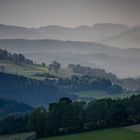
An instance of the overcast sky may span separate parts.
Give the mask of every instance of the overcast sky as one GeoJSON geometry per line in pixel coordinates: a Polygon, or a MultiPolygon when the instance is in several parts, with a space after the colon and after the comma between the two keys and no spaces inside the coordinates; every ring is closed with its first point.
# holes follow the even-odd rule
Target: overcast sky
{"type": "Polygon", "coordinates": [[[73,27],[81,25],[92,25],[98,23],[102,23],[106,22],[117,23],[126,24],[131,26],[136,25],[140,25],[140,0],[0,0],[0,23],[6,24],[23,26],[32,27],[36,27],[50,25],[58,25],[70,27],[73,27]]]}

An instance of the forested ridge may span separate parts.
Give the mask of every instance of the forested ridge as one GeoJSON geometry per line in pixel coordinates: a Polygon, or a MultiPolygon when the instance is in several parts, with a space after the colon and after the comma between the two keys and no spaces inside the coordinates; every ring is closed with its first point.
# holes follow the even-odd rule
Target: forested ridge
{"type": "Polygon", "coordinates": [[[14,54],[11,53],[6,50],[4,50],[0,48],[0,60],[6,60],[14,62],[16,64],[33,64],[33,61],[29,59],[25,58],[25,56],[21,54],[14,53],[14,54]]]}
{"type": "Polygon", "coordinates": [[[68,67],[73,70],[74,73],[85,75],[90,75],[98,77],[100,77],[104,78],[109,79],[114,83],[119,83],[119,79],[116,75],[111,73],[107,73],[104,69],[96,68],[92,68],[88,66],[83,66],[79,64],[75,65],[73,64],[69,64],[68,67]]]}
{"type": "Polygon", "coordinates": [[[56,78],[52,79],[46,78],[45,82],[49,84],[50,85],[52,85],[58,87],[61,91],[62,92],[73,92],[71,91],[75,92],[86,91],[92,90],[101,91],[105,91],[110,94],[119,94],[123,93],[123,88],[120,86],[116,84],[112,84],[111,80],[105,78],[94,76],[87,75],[79,76],[74,75],[70,78],[62,78],[54,79],[56,78]]]}
{"type": "Polygon", "coordinates": [[[45,81],[31,79],[29,78],[17,75],[14,75],[0,72],[0,97],[2,98],[6,98],[16,100],[33,106],[37,106],[41,105],[46,106],[51,102],[56,102],[54,101],[60,100],[58,99],[64,96],[67,96],[73,99],[77,98],[77,96],[64,94],[65,93],[60,94],[59,89],[53,85],[48,85],[50,84],[43,82],[45,81]]]}
{"type": "Polygon", "coordinates": [[[140,97],[139,95],[137,96],[132,96],[131,98],[119,99],[109,99],[111,98],[105,99],[95,100],[91,102],[88,103],[84,102],[73,102],[68,98],[62,98],[58,101],[60,102],[52,103],[50,104],[48,109],[42,108],[44,107],[39,107],[33,110],[32,113],[27,116],[20,117],[16,117],[10,116],[1,121],[0,122],[0,134],[4,134],[22,132],[33,131],[37,132],[37,137],[51,136],[74,133],[92,130],[96,130],[100,129],[109,128],[120,127],[140,123],[140,97]],[[19,128],[20,125],[20,130],[19,128]]]}
{"type": "Polygon", "coordinates": [[[2,98],[7,98],[19,101],[34,106],[38,106],[40,105],[47,106],[49,103],[57,101],[62,97],[68,97],[72,99],[73,100],[77,100],[78,96],[69,93],[71,92],[75,92],[92,90],[105,91],[109,94],[122,94],[123,92],[123,88],[118,85],[113,85],[110,80],[103,78],[85,75],[80,77],[76,76],[72,76],[71,79],[65,78],[46,78],[46,80],[39,80],[31,79],[26,77],[4,73],[0,72],[0,91],[1,89],[0,96],[2,98]]]}
{"type": "Polygon", "coordinates": [[[33,107],[30,106],[24,103],[19,102],[7,99],[1,99],[0,97],[0,119],[1,119],[8,116],[13,115],[15,115],[20,116],[28,113],[32,111],[33,107]]]}

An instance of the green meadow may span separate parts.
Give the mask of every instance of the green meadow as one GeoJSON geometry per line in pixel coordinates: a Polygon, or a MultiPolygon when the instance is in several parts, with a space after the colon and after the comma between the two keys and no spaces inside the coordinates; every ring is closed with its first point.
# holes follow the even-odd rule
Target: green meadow
{"type": "Polygon", "coordinates": [[[131,97],[133,95],[137,95],[137,93],[133,94],[135,93],[130,94],[132,93],[126,94],[108,94],[108,93],[104,91],[100,91],[90,90],[92,91],[88,91],[76,92],[71,92],[74,94],[79,96],[80,97],[89,97],[98,99],[107,98],[114,98],[112,99],[117,98],[122,98],[131,97]]]}
{"type": "Polygon", "coordinates": [[[0,136],[0,140],[32,140],[35,138],[35,133],[23,133],[19,134],[15,134],[7,135],[0,136]],[[29,139],[29,138],[30,138],[31,139],[29,139]]]}
{"type": "MultiPolygon", "coordinates": [[[[109,129],[94,131],[82,133],[70,135],[64,136],[60,136],[47,138],[39,139],[40,140],[140,140],[140,132],[134,130],[130,128],[116,128],[112,129],[109,129]]],[[[140,127],[139,125],[139,129],[140,131],[140,127]]]]}

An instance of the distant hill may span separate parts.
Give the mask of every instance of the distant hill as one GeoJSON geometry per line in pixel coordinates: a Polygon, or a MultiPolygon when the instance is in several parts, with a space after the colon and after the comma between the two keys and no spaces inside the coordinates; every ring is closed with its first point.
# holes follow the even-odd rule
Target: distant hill
{"type": "Polygon", "coordinates": [[[12,26],[8,25],[0,24],[0,39],[14,39],[21,38],[26,39],[24,38],[29,39],[39,39],[43,38],[43,35],[39,32],[37,32],[37,30],[33,28],[29,28],[16,26],[12,26]]]}
{"type": "Polygon", "coordinates": [[[10,40],[4,39],[6,40],[0,40],[0,48],[5,49],[13,53],[21,53],[26,57],[38,63],[46,62],[44,63],[48,64],[55,60],[61,63],[64,67],[68,65],[69,64],[78,64],[95,68],[99,68],[104,69],[109,73],[109,72],[113,73],[122,78],[131,77],[135,77],[140,76],[140,72],[136,69],[140,69],[140,56],[139,54],[140,50],[139,48],[135,49],[136,48],[123,49],[115,48],[104,45],[99,43],[71,41],[48,40],[26,40],[20,39],[10,40]]]}
{"type": "Polygon", "coordinates": [[[85,26],[87,25],[80,26],[73,28],[64,27],[55,25],[45,26],[47,27],[33,28],[28,28],[24,27],[12,26],[8,25],[0,24],[0,39],[52,39],[63,40],[82,41],[92,41],[90,42],[97,41],[101,41],[101,40],[109,37],[120,33],[124,31],[128,30],[128,26],[119,24],[105,23],[101,23],[91,26],[85,26]]]}
{"type": "Polygon", "coordinates": [[[124,32],[117,35],[112,36],[102,42],[104,43],[111,46],[115,47],[126,48],[140,48],[140,26],[136,26],[124,32]]]}
{"type": "Polygon", "coordinates": [[[115,35],[127,30],[128,28],[128,26],[119,24],[105,23],[100,23],[92,26],[86,26],[86,25],[75,27],[77,28],[68,28],[57,26],[48,26],[39,28],[39,31],[44,34],[44,35],[50,39],[66,40],[79,41],[87,41],[96,42],[109,37],[113,35],[115,35]]]}
{"type": "Polygon", "coordinates": [[[19,53],[11,53],[5,49],[1,49],[0,47],[0,72],[3,72],[8,73],[21,75],[25,76],[29,78],[38,79],[38,78],[41,79],[45,79],[37,76],[36,77],[37,72],[38,74],[47,73],[48,71],[48,67],[44,65],[44,66],[41,64],[37,64],[31,60],[25,57],[23,54],[19,53]]]}
{"type": "Polygon", "coordinates": [[[45,26],[37,28],[29,28],[17,26],[15,26],[0,24],[0,39],[48,39],[60,40],[67,41],[65,40],[77,41],[96,42],[104,43],[111,46],[115,47],[126,48],[139,48],[140,42],[139,43],[140,37],[140,26],[128,27],[127,25],[108,23],[99,23],[92,26],[90,26],[84,25],[73,28],[70,28],[61,26],[53,25],[45,26]]]}
{"type": "MultiPolygon", "coordinates": [[[[0,72],[3,72],[8,73],[21,75],[25,76],[29,78],[29,77],[34,79],[34,78],[42,80],[49,76],[49,72],[47,64],[44,66],[40,64],[36,64],[31,60],[26,58],[23,54],[19,54],[13,53],[13,54],[9,52],[5,49],[5,50],[0,49],[0,72]]],[[[87,67],[85,66],[81,66],[80,64],[74,65],[75,64],[70,64],[66,67],[61,67],[58,71],[56,75],[57,77],[72,78],[70,77],[76,74],[77,75],[83,75],[87,74],[92,75],[99,77],[103,77],[109,79],[113,82],[114,82],[118,80],[117,76],[111,73],[106,73],[105,69],[87,67]]],[[[102,54],[96,54],[95,55],[95,56],[100,57],[100,56],[101,55],[101,57],[107,57],[102,54]]]]}
{"type": "Polygon", "coordinates": [[[31,112],[33,108],[30,106],[26,104],[11,100],[7,99],[4,99],[0,98],[0,119],[4,117],[6,117],[10,115],[16,115],[14,114],[19,115],[21,115],[31,112]]]}

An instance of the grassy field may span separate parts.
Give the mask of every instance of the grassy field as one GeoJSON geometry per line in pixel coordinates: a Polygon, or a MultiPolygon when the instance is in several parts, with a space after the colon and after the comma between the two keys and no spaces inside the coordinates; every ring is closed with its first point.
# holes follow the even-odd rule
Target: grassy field
{"type": "MultiPolygon", "coordinates": [[[[107,92],[103,91],[92,91],[94,90],[90,91],[78,92],[73,92],[73,94],[78,95],[80,97],[89,97],[98,99],[107,98],[114,98],[112,99],[117,98],[122,98],[129,97],[135,94],[133,93],[132,94],[128,93],[130,94],[108,94],[107,92]]],[[[137,92],[136,94],[134,95],[137,95],[137,92]]]]}
{"type": "Polygon", "coordinates": [[[122,128],[114,128],[116,129],[111,129],[101,130],[89,132],[77,134],[65,136],[52,137],[48,138],[40,139],[38,140],[140,140],[140,132],[137,132],[130,129],[122,128]]]}
{"type": "Polygon", "coordinates": [[[73,94],[78,95],[80,97],[92,97],[93,98],[98,97],[99,98],[104,96],[105,97],[109,96],[108,95],[106,92],[102,91],[83,91],[81,92],[73,92],[73,94]]]}
{"type": "MultiPolygon", "coordinates": [[[[48,73],[48,68],[47,66],[37,65],[36,64],[32,65],[18,65],[10,61],[4,60],[0,60],[0,66],[5,66],[5,68],[4,72],[8,73],[21,75],[24,76],[31,78],[33,78],[42,80],[46,77],[33,76],[36,74],[41,74],[48,73]]],[[[72,70],[71,70],[67,68],[61,68],[58,72],[56,76],[59,77],[68,77],[68,78],[72,76],[73,74],[72,70]]]]}
{"type": "MultiPolygon", "coordinates": [[[[30,137],[34,137],[35,133],[24,133],[20,134],[8,135],[6,135],[0,136],[0,140],[25,140],[30,137]]],[[[32,140],[31,138],[30,140],[32,140]]]]}
{"type": "MultiPolygon", "coordinates": [[[[140,125],[135,125],[133,126],[126,127],[122,128],[118,128],[108,129],[94,131],[81,133],[77,134],[62,136],[51,137],[47,138],[37,139],[38,140],[140,140],[140,125]]],[[[33,132],[29,133],[25,133],[10,135],[6,135],[0,136],[0,140],[29,140],[33,140],[35,137],[35,133],[33,132]]]]}
{"type": "Polygon", "coordinates": [[[133,131],[140,132],[140,124],[137,124],[139,125],[135,125],[126,127],[125,128],[133,131]]]}
{"type": "Polygon", "coordinates": [[[6,67],[5,68],[4,72],[14,74],[22,75],[27,77],[32,78],[40,79],[40,77],[32,76],[38,73],[40,74],[45,73],[49,72],[48,71],[48,68],[46,67],[44,67],[40,65],[17,65],[11,62],[5,61],[0,61],[0,63],[1,67],[2,65],[6,67]]]}

